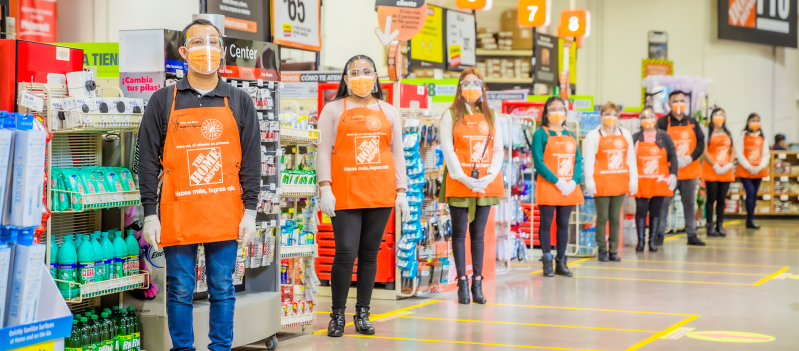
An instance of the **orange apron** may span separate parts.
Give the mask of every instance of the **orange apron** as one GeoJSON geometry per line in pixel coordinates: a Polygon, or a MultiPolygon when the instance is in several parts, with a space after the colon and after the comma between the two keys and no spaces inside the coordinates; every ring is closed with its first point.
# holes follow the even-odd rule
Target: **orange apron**
{"type": "Polygon", "coordinates": [[[242,156],[240,138],[236,121],[225,98],[225,107],[210,107],[175,110],[175,104],[177,88],[175,88],[162,160],[164,170],[160,206],[162,232],[160,246],[168,246],[225,241],[238,239],[238,227],[244,212],[239,174],[242,156]]]}
{"type": "Polygon", "coordinates": [[[366,107],[358,107],[347,111],[347,102],[344,98],[344,110],[339,120],[331,163],[332,190],[336,200],[335,210],[394,207],[396,196],[395,170],[394,159],[389,148],[392,140],[392,126],[379,104],[380,111],[376,111],[366,107]]]}
{"type": "MultiPolygon", "coordinates": [[[[561,135],[555,136],[550,135],[547,127],[542,128],[547,134],[548,138],[544,152],[544,164],[560,179],[567,181],[572,180],[575,162],[577,146],[577,142],[571,135],[565,136],[561,135]]],[[[556,186],[538,175],[536,183],[536,200],[538,205],[563,206],[583,204],[584,202],[582,191],[579,183],[571,194],[564,196],[556,186]]]]}
{"type": "Polygon", "coordinates": [[[597,186],[597,192],[594,196],[618,196],[629,192],[629,186],[630,176],[627,161],[628,142],[623,135],[618,135],[602,136],[600,131],[600,139],[595,163],[594,180],[597,186]]]}
{"type": "MultiPolygon", "coordinates": [[[[712,135],[708,144],[708,151],[719,166],[724,166],[732,162],[730,153],[731,149],[731,139],[726,133],[721,133],[719,134],[712,135]]],[[[733,182],[735,179],[735,175],[732,169],[722,175],[718,175],[710,164],[709,162],[704,162],[702,169],[702,178],[704,181],[721,182],[733,182]]]]}
{"type": "Polygon", "coordinates": [[[667,180],[670,176],[669,171],[669,166],[666,149],[659,147],[655,142],[644,142],[642,141],[637,143],[636,148],[638,175],[638,191],[635,195],[636,198],[671,197],[673,193],[669,188],[667,180]]]}
{"type": "MultiPolygon", "coordinates": [[[[690,156],[695,149],[697,144],[697,139],[695,134],[693,125],[689,122],[687,126],[682,126],[672,127],[669,120],[669,124],[667,131],[673,140],[676,149],[677,157],[690,156]]],[[[699,159],[697,159],[690,164],[683,168],[678,170],[677,176],[679,180],[694,179],[701,177],[701,167],[699,159]]],[[[671,118],[667,116],[666,118],[671,118]]]]}
{"type": "MultiPolygon", "coordinates": [[[[755,136],[745,135],[743,140],[744,142],[744,155],[752,167],[761,165],[761,162],[769,163],[769,160],[762,160],[763,137],[755,136]]],[[[765,168],[757,174],[751,174],[739,164],[736,170],[736,176],[743,178],[750,178],[754,179],[759,178],[763,178],[768,176],[768,167],[765,168]]]]}
{"type": "MultiPolygon", "coordinates": [[[[464,174],[469,177],[474,166],[477,165],[480,179],[485,176],[493,158],[493,138],[489,139],[490,130],[486,119],[483,113],[465,115],[462,123],[458,123],[453,130],[453,136],[454,148],[464,174]]],[[[485,189],[485,193],[475,193],[463,184],[451,178],[451,173],[447,172],[446,197],[501,197],[505,196],[502,176],[500,172],[491,184],[485,189]]]]}

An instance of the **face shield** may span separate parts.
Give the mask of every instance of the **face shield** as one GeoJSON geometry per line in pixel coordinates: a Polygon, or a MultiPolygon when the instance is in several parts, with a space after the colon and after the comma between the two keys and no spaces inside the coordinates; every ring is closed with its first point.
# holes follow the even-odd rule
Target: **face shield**
{"type": "Polygon", "coordinates": [[[222,41],[215,29],[211,27],[203,33],[188,38],[184,46],[187,53],[187,60],[190,67],[195,71],[202,74],[210,74],[216,72],[220,66],[224,53],[222,41]]]}

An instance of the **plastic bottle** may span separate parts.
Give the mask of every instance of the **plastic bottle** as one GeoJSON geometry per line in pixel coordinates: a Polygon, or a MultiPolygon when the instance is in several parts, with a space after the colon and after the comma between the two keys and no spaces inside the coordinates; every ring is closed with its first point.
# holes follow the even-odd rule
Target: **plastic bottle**
{"type": "Polygon", "coordinates": [[[75,247],[79,249],[82,244],[83,240],[83,234],[76,234],[75,237],[75,247]]]}
{"type": "Polygon", "coordinates": [[[82,351],[80,331],[78,327],[78,320],[73,319],[72,324],[72,330],[70,336],[64,340],[64,347],[65,345],[64,351],[82,351]]]}
{"type": "Polygon", "coordinates": [[[113,351],[113,343],[111,329],[113,326],[108,316],[108,313],[104,312],[101,314],[102,320],[100,321],[101,329],[101,342],[99,351],[113,351]]]}
{"type": "Polygon", "coordinates": [[[138,317],[135,313],[134,307],[128,307],[129,318],[130,324],[129,322],[131,332],[132,342],[132,351],[140,351],[141,339],[141,334],[140,336],[141,329],[141,325],[140,321],[138,317]]]}
{"type": "Polygon", "coordinates": [[[127,246],[120,234],[113,239],[114,253],[114,278],[118,278],[125,277],[126,273],[124,269],[127,260],[128,252],[127,246]]]}
{"type": "Polygon", "coordinates": [[[92,345],[91,342],[91,329],[88,324],[88,318],[84,317],[80,318],[81,324],[80,330],[81,340],[81,346],[83,350],[91,350],[92,345]]]}
{"type": "Polygon", "coordinates": [[[51,241],[50,260],[50,274],[53,279],[57,279],[58,277],[58,262],[57,264],[58,250],[59,246],[58,245],[54,240],[52,243],[51,241]]]}
{"type": "Polygon", "coordinates": [[[70,290],[70,282],[77,282],[77,264],[78,262],[77,251],[74,245],[73,235],[66,235],[64,238],[64,242],[58,251],[58,279],[65,282],[58,282],[58,287],[63,297],[68,298],[77,296],[79,293],[79,289],[74,284],[70,290]]]}
{"type": "Polygon", "coordinates": [[[131,350],[130,337],[127,324],[127,311],[124,309],[119,309],[120,313],[118,317],[117,334],[115,341],[115,350],[126,351],[131,350]]]}
{"type": "Polygon", "coordinates": [[[115,252],[113,244],[108,237],[109,233],[106,232],[101,233],[102,238],[100,242],[102,247],[103,253],[103,263],[106,269],[104,273],[105,279],[108,280],[113,279],[113,274],[114,260],[115,252]]]}
{"type": "Polygon", "coordinates": [[[127,276],[138,274],[139,272],[139,257],[140,249],[138,243],[138,241],[133,234],[133,230],[128,229],[126,232],[126,236],[125,240],[128,252],[127,262],[128,268],[127,276]]]}
{"type": "Polygon", "coordinates": [[[86,284],[94,282],[95,269],[94,248],[90,240],[83,240],[78,250],[78,282],[82,284],[86,284]]]}
{"type": "Polygon", "coordinates": [[[97,282],[107,280],[106,275],[106,268],[104,264],[103,255],[103,251],[102,246],[99,241],[100,232],[96,232],[90,235],[90,241],[94,249],[95,259],[95,281],[97,282]]]}

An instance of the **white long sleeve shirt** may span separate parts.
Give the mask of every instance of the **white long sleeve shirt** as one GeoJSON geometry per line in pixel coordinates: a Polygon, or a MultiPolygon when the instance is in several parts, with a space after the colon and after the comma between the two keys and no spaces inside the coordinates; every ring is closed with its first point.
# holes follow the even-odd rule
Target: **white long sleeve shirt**
{"type": "MultiPolygon", "coordinates": [[[[600,140],[601,136],[600,131],[603,127],[599,125],[596,129],[589,131],[583,141],[583,145],[582,156],[584,160],[584,166],[583,170],[585,176],[586,182],[594,182],[594,169],[600,140]]],[[[637,162],[635,150],[635,145],[632,140],[632,136],[629,131],[621,127],[617,127],[614,132],[614,135],[621,135],[627,140],[628,146],[626,162],[631,176],[629,181],[633,184],[637,184],[638,178],[637,162]]]]}
{"type": "MultiPolygon", "coordinates": [[[[754,133],[748,133],[744,130],[739,134],[737,139],[734,142],[735,149],[738,163],[745,168],[752,167],[748,160],[745,156],[744,138],[747,134],[750,136],[760,136],[762,132],[761,129],[754,133]]],[[[762,149],[762,158],[761,166],[766,167],[770,158],[770,152],[768,144],[765,140],[763,140],[762,149]]]]}
{"type": "MultiPolygon", "coordinates": [[[[447,169],[452,179],[458,180],[465,176],[454,148],[453,125],[453,118],[448,108],[444,113],[440,123],[440,146],[447,165],[447,169]]],[[[497,175],[501,170],[504,158],[504,151],[503,147],[504,143],[502,138],[504,133],[499,130],[495,130],[493,137],[493,143],[491,161],[487,173],[497,175]]],[[[495,121],[494,125],[495,129],[501,128],[500,124],[495,114],[495,121]]],[[[471,114],[470,108],[466,104],[466,113],[471,114]]]]}

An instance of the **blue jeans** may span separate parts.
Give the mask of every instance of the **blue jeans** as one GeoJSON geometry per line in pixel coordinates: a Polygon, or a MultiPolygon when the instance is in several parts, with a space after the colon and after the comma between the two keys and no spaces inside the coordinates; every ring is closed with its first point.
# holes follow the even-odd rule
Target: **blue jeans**
{"type": "MultiPolygon", "coordinates": [[[[195,351],[193,328],[193,308],[192,299],[197,277],[197,244],[164,247],[167,273],[167,303],[168,325],[172,343],[172,351],[195,351]]],[[[212,342],[207,346],[210,351],[231,350],[233,337],[233,321],[235,305],[235,291],[232,283],[236,263],[237,241],[223,241],[204,244],[210,309],[209,337],[212,342]]]]}
{"type": "Polygon", "coordinates": [[[745,204],[747,215],[747,220],[753,220],[755,212],[755,207],[760,184],[762,180],[761,178],[740,178],[746,194],[745,204]]]}

